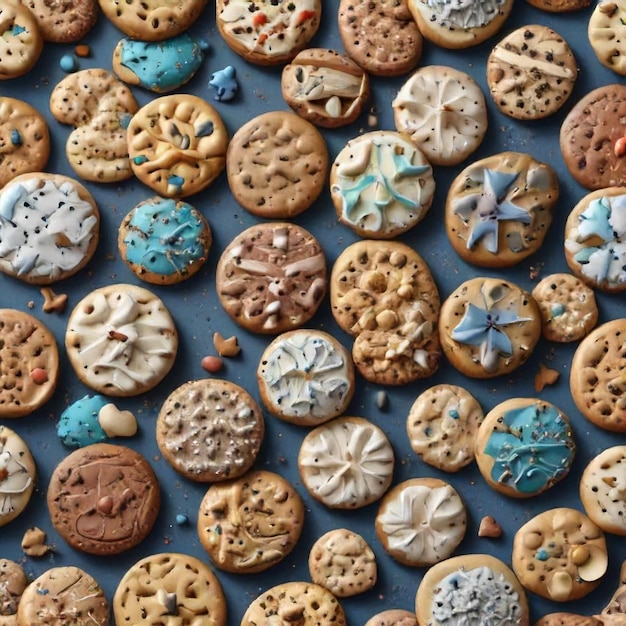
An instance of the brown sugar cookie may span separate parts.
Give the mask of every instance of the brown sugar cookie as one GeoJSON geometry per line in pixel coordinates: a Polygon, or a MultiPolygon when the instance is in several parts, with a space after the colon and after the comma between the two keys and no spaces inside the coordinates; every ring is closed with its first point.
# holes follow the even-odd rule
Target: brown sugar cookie
{"type": "Polygon", "coordinates": [[[238,203],[248,211],[260,217],[275,219],[288,219],[306,210],[317,199],[325,185],[328,168],[328,152],[325,141],[321,134],[311,123],[292,112],[273,111],[259,115],[241,126],[234,135],[229,145],[226,158],[227,177],[230,189],[238,203]]]}
{"type": "Polygon", "coordinates": [[[417,626],[417,619],[415,613],[413,612],[402,609],[388,609],[374,615],[368,619],[364,626],[417,626]]]}
{"type": "Polygon", "coordinates": [[[512,372],[529,358],[541,334],[541,319],[538,307],[531,295],[513,283],[493,278],[478,277],[462,283],[443,303],[439,320],[439,332],[443,350],[450,363],[463,374],[475,378],[489,378],[512,372]]]}
{"type": "Polygon", "coordinates": [[[597,3],[589,19],[588,28],[588,38],[598,60],[604,65],[620,75],[626,75],[626,2],[622,0],[608,2],[602,1],[597,3]]]}
{"type": "Polygon", "coordinates": [[[17,610],[20,599],[25,589],[28,585],[28,581],[22,566],[15,562],[1,557],[0,562],[0,626],[17,626],[17,610]]]}
{"type": "Polygon", "coordinates": [[[516,532],[513,543],[512,566],[522,585],[530,591],[550,600],[561,602],[582,598],[595,589],[600,583],[608,567],[608,558],[606,542],[602,530],[581,512],[571,508],[561,507],[542,512],[531,519],[516,532]]]}
{"type": "Polygon", "coordinates": [[[367,380],[382,384],[399,385],[432,375],[438,369],[440,349],[436,326],[440,304],[438,291],[428,267],[420,256],[411,248],[397,241],[364,240],[351,245],[341,252],[334,264],[331,276],[330,297],[332,315],[341,328],[355,337],[352,353],[356,367],[367,380]]]}
{"type": "Polygon", "coordinates": [[[68,43],[77,42],[84,38],[94,27],[98,17],[98,0],[26,0],[22,3],[31,10],[39,26],[44,41],[56,43],[68,43]]]}
{"type": "Polygon", "coordinates": [[[535,624],[535,626],[604,626],[602,621],[595,617],[591,616],[584,616],[567,612],[555,612],[547,615],[538,620],[535,624]]]}
{"type": "Polygon", "coordinates": [[[35,17],[28,7],[16,0],[5,0],[0,7],[0,26],[2,33],[0,40],[0,80],[11,79],[25,74],[31,70],[40,57],[43,48],[44,40],[35,17]]]}
{"type": "Polygon", "coordinates": [[[541,10],[553,13],[559,13],[576,11],[587,7],[591,4],[591,0],[527,0],[528,3],[541,10]]]}
{"type": "Polygon", "coordinates": [[[450,186],[446,201],[445,224],[448,237],[453,248],[463,259],[478,266],[499,268],[515,265],[538,250],[543,242],[553,218],[553,209],[559,197],[559,186],[556,174],[552,167],[535,159],[531,155],[515,152],[505,152],[476,161],[460,172],[450,186]]]}
{"type": "Polygon", "coordinates": [[[233,480],[212,485],[206,493],[200,505],[198,516],[198,533],[201,543],[216,567],[227,572],[238,573],[259,573],[283,560],[294,548],[301,534],[305,513],[304,505],[295,488],[285,479],[273,472],[257,470],[233,480]]]}
{"type": "Polygon", "coordinates": [[[15,432],[6,426],[0,425],[0,528],[12,521],[21,514],[29,502],[33,492],[37,475],[35,463],[27,443],[15,432]]]}

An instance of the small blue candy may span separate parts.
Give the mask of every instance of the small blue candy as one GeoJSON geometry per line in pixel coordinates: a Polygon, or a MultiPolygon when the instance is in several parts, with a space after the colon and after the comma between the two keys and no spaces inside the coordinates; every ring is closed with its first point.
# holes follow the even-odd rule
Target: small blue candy
{"type": "Polygon", "coordinates": [[[208,85],[216,90],[215,99],[219,101],[229,101],[234,98],[238,90],[238,83],[236,79],[236,69],[232,66],[227,66],[227,67],[212,74],[211,78],[208,85]]]}
{"type": "Polygon", "coordinates": [[[23,142],[23,141],[22,137],[20,133],[17,129],[13,129],[11,132],[11,141],[12,145],[17,146],[21,146],[23,142]]]}
{"type": "Polygon", "coordinates": [[[59,63],[62,70],[68,73],[76,72],[79,66],[77,60],[75,56],[71,54],[66,54],[61,58],[59,63]]]}
{"type": "Polygon", "coordinates": [[[188,522],[188,518],[186,515],[182,514],[177,514],[175,520],[176,518],[176,524],[180,525],[184,525],[188,522]]]}

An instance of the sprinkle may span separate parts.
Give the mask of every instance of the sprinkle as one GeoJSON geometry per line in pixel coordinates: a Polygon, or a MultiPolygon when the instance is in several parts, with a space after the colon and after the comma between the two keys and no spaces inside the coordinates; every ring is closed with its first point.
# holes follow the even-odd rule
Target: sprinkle
{"type": "Polygon", "coordinates": [[[455,409],[453,409],[449,411],[449,416],[454,419],[459,419],[459,412],[455,409]]]}
{"type": "Polygon", "coordinates": [[[39,588],[41,589],[37,589],[37,593],[40,595],[46,595],[49,593],[48,589],[44,588],[39,588]]]}
{"type": "Polygon", "coordinates": [[[74,49],[74,54],[79,57],[89,57],[91,53],[91,50],[89,45],[85,44],[78,44],[74,49]]]}
{"type": "Polygon", "coordinates": [[[59,64],[62,70],[68,73],[76,72],[78,69],[78,62],[75,56],[71,54],[65,54],[60,60],[59,64]]]}
{"type": "Polygon", "coordinates": [[[30,372],[30,376],[33,381],[36,385],[41,385],[45,383],[49,380],[49,376],[45,370],[41,368],[35,368],[30,372]]]}
{"type": "Polygon", "coordinates": [[[16,146],[20,146],[23,144],[23,140],[21,135],[19,131],[17,129],[13,129],[11,132],[11,141],[12,145],[16,146]]]}
{"type": "Polygon", "coordinates": [[[188,522],[188,518],[186,515],[182,514],[177,514],[175,519],[177,525],[183,525],[187,523],[188,522]]]}
{"type": "Polygon", "coordinates": [[[120,127],[124,129],[127,129],[129,125],[132,118],[132,115],[128,113],[125,113],[120,116],[119,121],[120,127]]]}
{"type": "Polygon", "coordinates": [[[388,398],[387,393],[383,390],[377,392],[376,397],[376,404],[379,409],[382,410],[386,409],[388,405],[388,398]]]}
{"type": "Polygon", "coordinates": [[[541,549],[536,552],[535,557],[538,560],[543,561],[547,561],[549,557],[548,553],[545,549],[541,549]]]}
{"type": "Polygon", "coordinates": [[[222,369],[223,365],[223,361],[218,357],[210,355],[203,358],[201,362],[201,365],[203,369],[210,373],[217,373],[222,369]]]}
{"type": "Polygon", "coordinates": [[[149,160],[145,155],[138,155],[133,158],[134,165],[141,165],[145,163],[149,160]]]}

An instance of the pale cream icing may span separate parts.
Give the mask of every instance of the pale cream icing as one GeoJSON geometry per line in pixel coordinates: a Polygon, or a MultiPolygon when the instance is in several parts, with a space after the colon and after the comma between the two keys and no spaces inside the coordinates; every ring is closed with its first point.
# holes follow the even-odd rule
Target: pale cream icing
{"type": "Polygon", "coordinates": [[[12,518],[16,507],[14,500],[24,502],[27,492],[32,489],[34,476],[30,469],[20,461],[25,453],[30,458],[30,453],[19,436],[8,433],[8,429],[4,429],[0,443],[0,526],[3,526],[2,519],[10,514],[12,518]]]}
{"type": "Polygon", "coordinates": [[[499,8],[504,4],[505,0],[412,0],[421,2],[427,5],[432,10],[437,22],[450,28],[478,28],[488,25],[499,13],[499,8]]]}

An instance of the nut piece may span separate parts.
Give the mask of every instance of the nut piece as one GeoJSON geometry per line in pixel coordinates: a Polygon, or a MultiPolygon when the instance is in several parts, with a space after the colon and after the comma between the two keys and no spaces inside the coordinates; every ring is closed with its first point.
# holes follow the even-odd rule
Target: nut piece
{"type": "Polygon", "coordinates": [[[484,516],[481,521],[478,532],[478,536],[481,537],[498,538],[502,536],[503,532],[501,526],[497,522],[492,516],[484,516]]]}
{"type": "Polygon", "coordinates": [[[55,294],[50,287],[43,287],[40,291],[44,298],[43,309],[44,313],[50,313],[54,312],[58,313],[62,313],[66,307],[68,298],[67,294],[55,294]]]}
{"type": "Polygon", "coordinates": [[[32,557],[42,557],[52,550],[51,546],[47,545],[46,542],[47,537],[44,531],[37,527],[32,527],[26,531],[21,542],[21,546],[25,554],[32,557]]]}
{"type": "Polygon", "coordinates": [[[215,332],[213,336],[213,344],[219,355],[225,357],[233,357],[238,355],[241,349],[238,343],[238,340],[236,336],[232,336],[226,339],[218,332],[215,332]]]}
{"type": "Polygon", "coordinates": [[[560,372],[556,370],[548,368],[544,364],[540,364],[539,370],[535,376],[534,383],[535,391],[539,392],[543,390],[545,386],[555,384],[560,376],[560,372]]]}

